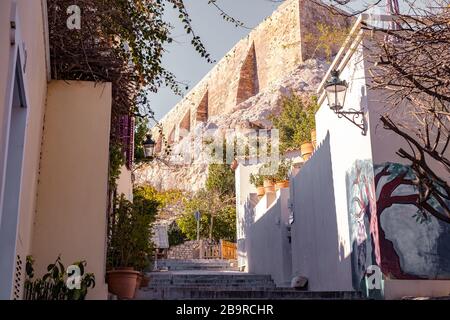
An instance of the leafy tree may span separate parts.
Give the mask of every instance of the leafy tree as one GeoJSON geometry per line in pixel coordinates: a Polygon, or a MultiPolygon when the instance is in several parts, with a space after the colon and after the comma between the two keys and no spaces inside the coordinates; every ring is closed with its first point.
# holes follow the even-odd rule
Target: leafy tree
{"type": "Polygon", "coordinates": [[[175,220],[168,228],[168,235],[169,245],[171,246],[175,246],[181,244],[187,240],[186,236],[183,232],[178,225],[176,221],[175,220]]]}
{"type": "Polygon", "coordinates": [[[184,215],[176,221],[182,231],[189,239],[194,240],[197,238],[197,223],[193,214],[198,210],[201,214],[200,227],[200,237],[213,239],[217,241],[221,239],[232,241],[235,241],[236,237],[236,212],[235,205],[230,204],[224,205],[216,193],[210,193],[205,190],[201,190],[195,194],[192,198],[185,199],[184,204],[184,215]]]}
{"type": "Polygon", "coordinates": [[[235,193],[235,175],[233,170],[228,165],[224,164],[210,164],[208,171],[208,177],[206,183],[206,191],[218,193],[221,197],[230,196],[234,197],[235,193]]]}
{"type": "Polygon", "coordinates": [[[144,118],[138,117],[137,116],[135,125],[134,150],[134,159],[136,163],[142,162],[145,161],[145,157],[144,153],[143,142],[145,141],[148,130],[149,122],[148,118],[144,118]]]}
{"type": "Polygon", "coordinates": [[[151,241],[151,235],[152,225],[155,221],[158,208],[160,204],[157,200],[150,198],[150,199],[135,193],[133,202],[127,201],[122,193],[121,198],[115,199],[114,209],[114,214],[111,220],[108,242],[108,268],[125,267],[133,267],[137,270],[142,271],[149,265],[153,256],[153,251],[154,247],[151,241]]]}
{"type": "Polygon", "coordinates": [[[278,129],[280,134],[280,152],[283,153],[291,149],[299,149],[302,144],[311,141],[311,130],[315,129],[315,114],[318,109],[317,98],[313,97],[309,99],[293,94],[283,98],[281,113],[278,115],[273,114],[270,119],[273,123],[274,127],[278,129]]]}

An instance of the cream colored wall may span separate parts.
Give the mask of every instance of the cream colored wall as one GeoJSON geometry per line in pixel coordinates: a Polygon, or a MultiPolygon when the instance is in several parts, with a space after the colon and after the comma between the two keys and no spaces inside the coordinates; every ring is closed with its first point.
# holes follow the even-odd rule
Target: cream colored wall
{"type": "MultiPolygon", "coordinates": [[[[8,117],[7,113],[11,107],[9,87],[12,81],[12,64],[19,45],[22,52],[22,68],[28,108],[21,189],[19,209],[19,225],[17,241],[17,253],[23,261],[30,251],[32,228],[39,163],[41,141],[47,83],[46,56],[46,50],[44,38],[44,25],[41,4],[41,0],[17,0],[17,15],[16,46],[10,46],[10,26],[11,0],[0,0],[0,109],[0,128],[6,128],[5,122],[8,117]]],[[[2,148],[6,145],[4,131],[0,129],[0,144],[2,148]]],[[[5,149],[0,149],[3,157],[5,149]]],[[[7,297],[0,294],[0,298],[7,298],[7,297]]]]}
{"type": "Polygon", "coordinates": [[[36,261],[36,268],[38,275],[44,272],[46,266],[60,254],[65,265],[81,260],[87,260],[87,271],[95,274],[96,286],[89,295],[89,299],[107,299],[107,288],[104,281],[106,245],[108,163],[111,102],[111,84],[96,84],[89,82],[79,82],[53,81],[49,83],[39,183],[38,187],[37,208],[32,251],[36,261]]]}
{"type": "Polygon", "coordinates": [[[121,172],[117,181],[117,194],[119,195],[124,194],[126,198],[127,199],[131,201],[132,201],[133,197],[133,190],[132,173],[126,166],[122,166],[121,168],[121,172]]]}

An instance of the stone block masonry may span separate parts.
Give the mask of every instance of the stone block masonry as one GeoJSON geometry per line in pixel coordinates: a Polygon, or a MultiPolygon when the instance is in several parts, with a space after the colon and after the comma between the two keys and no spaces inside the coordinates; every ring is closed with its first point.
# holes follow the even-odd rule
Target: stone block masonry
{"type": "Polygon", "coordinates": [[[175,246],[170,247],[168,251],[168,259],[199,259],[200,241],[192,240],[194,241],[188,241],[182,244],[175,246]]]}
{"type": "MultiPolygon", "coordinates": [[[[317,51],[317,44],[310,41],[305,41],[307,35],[319,33],[318,25],[323,24],[346,29],[350,23],[341,15],[333,15],[330,10],[309,0],[286,0],[271,16],[266,19],[246,37],[237,43],[217,64],[160,122],[163,128],[164,134],[172,144],[180,141],[185,133],[196,127],[200,123],[206,123],[211,116],[216,116],[232,112],[236,106],[269,87],[284,76],[291,73],[302,63],[311,58],[321,58],[325,54],[317,51]]],[[[154,128],[153,136],[160,142],[158,130],[154,128]]],[[[157,151],[162,151],[158,145],[157,151]]],[[[335,52],[339,48],[332,48],[335,52]]]]}

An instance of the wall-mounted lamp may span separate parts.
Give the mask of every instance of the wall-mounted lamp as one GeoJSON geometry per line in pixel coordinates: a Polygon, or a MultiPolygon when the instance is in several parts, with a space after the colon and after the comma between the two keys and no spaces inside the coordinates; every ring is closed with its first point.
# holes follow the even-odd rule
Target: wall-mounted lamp
{"type": "Polygon", "coordinates": [[[151,135],[147,135],[147,139],[143,142],[144,155],[146,159],[152,159],[154,156],[154,152],[156,143],[153,141],[151,135]]]}
{"type": "Polygon", "coordinates": [[[366,135],[367,130],[363,112],[352,109],[348,109],[348,111],[343,111],[343,109],[345,102],[348,85],[346,81],[339,78],[339,73],[336,69],[331,72],[331,77],[326,83],[324,87],[326,95],[330,109],[334,111],[338,116],[340,118],[344,117],[362,130],[362,134],[366,135]]]}

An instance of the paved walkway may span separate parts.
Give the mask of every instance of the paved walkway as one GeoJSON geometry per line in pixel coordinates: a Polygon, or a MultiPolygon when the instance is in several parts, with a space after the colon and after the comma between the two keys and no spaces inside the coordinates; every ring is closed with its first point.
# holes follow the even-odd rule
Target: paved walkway
{"type": "Polygon", "coordinates": [[[353,292],[316,292],[300,291],[289,288],[277,288],[270,275],[260,275],[238,272],[228,261],[220,260],[211,261],[197,260],[165,260],[163,264],[171,270],[147,273],[150,278],[149,286],[138,291],[135,299],[152,300],[178,300],[203,299],[207,300],[226,299],[307,299],[359,299],[359,295],[353,292]]]}

